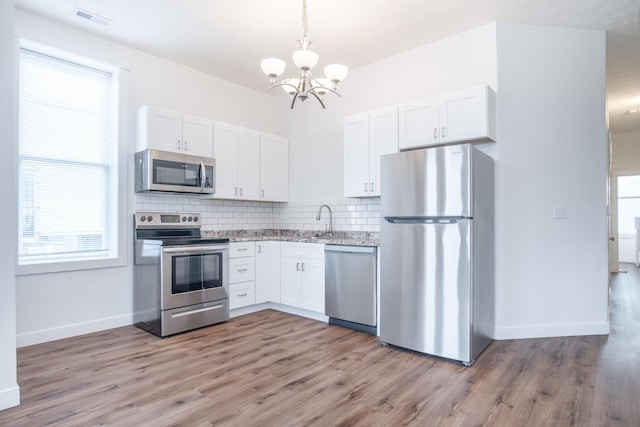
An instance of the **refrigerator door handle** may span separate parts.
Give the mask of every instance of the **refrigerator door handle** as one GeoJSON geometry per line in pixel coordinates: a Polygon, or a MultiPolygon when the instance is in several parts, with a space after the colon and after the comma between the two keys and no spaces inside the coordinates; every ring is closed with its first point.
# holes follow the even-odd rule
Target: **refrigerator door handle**
{"type": "Polygon", "coordinates": [[[451,216],[449,217],[388,217],[384,218],[387,222],[397,224],[455,224],[460,222],[466,219],[472,219],[471,217],[459,216],[451,216]]]}

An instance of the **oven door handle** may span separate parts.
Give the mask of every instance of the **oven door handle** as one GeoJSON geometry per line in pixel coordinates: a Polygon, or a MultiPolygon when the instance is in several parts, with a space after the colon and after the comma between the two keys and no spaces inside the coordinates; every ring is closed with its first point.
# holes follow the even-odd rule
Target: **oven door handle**
{"type": "Polygon", "coordinates": [[[167,254],[178,253],[187,253],[200,254],[219,253],[229,249],[223,246],[206,246],[196,246],[174,247],[169,247],[163,248],[163,253],[169,253],[167,254]]]}

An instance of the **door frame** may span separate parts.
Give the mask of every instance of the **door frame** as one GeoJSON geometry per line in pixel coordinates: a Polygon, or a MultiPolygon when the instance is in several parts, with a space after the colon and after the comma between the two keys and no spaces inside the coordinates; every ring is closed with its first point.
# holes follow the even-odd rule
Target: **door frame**
{"type": "Polygon", "coordinates": [[[610,198],[609,202],[610,206],[609,225],[609,237],[614,237],[615,241],[609,241],[609,271],[616,274],[619,270],[619,252],[618,247],[619,243],[618,220],[618,177],[636,175],[640,175],[640,169],[626,169],[624,170],[612,170],[610,177],[610,198]]]}

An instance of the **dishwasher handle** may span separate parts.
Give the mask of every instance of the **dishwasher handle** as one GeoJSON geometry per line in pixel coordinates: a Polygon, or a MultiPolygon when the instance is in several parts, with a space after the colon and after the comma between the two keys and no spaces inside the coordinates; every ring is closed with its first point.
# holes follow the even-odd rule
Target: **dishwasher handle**
{"type": "Polygon", "coordinates": [[[376,247],[364,246],[358,246],[336,245],[325,245],[325,253],[329,252],[352,253],[375,254],[376,250],[376,247]]]}

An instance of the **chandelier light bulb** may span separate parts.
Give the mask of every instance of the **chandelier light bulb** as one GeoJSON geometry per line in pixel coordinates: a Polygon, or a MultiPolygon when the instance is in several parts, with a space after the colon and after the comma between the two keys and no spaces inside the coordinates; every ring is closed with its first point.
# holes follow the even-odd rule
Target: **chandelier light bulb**
{"type": "Polygon", "coordinates": [[[261,67],[263,72],[268,76],[270,80],[270,84],[274,84],[277,77],[282,74],[284,70],[286,65],[284,61],[277,58],[267,58],[261,61],[261,67]]]}
{"type": "Polygon", "coordinates": [[[282,81],[282,89],[287,93],[290,95],[293,95],[298,92],[299,82],[300,84],[300,79],[296,78],[290,78],[282,81]]]}
{"type": "Polygon", "coordinates": [[[345,65],[337,64],[332,64],[325,66],[324,70],[326,77],[334,83],[334,87],[340,82],[344,80],[348,73],[348,69],[345,65]]]}
{"type": "Polygon", "coordinates": [[[304,71],[310,70],[317,64],[319,57],[315,52],[308,50],[298,50],[293,53],[293,60],[296,66],[300,69],[304,71]]]}

